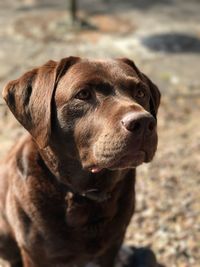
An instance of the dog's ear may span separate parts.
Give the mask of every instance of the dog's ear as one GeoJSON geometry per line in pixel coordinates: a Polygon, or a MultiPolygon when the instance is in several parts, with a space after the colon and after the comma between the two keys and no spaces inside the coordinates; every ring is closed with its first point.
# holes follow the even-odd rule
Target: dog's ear
{"type": "Polygon", "coordinates": [[[28,130],[33,137],[40,148],[45,148],[48,144],[49,138],[51,134],[51,122],[52,100],[54,96],[57,85],[60,79],[67,71],[72,65],[79,61],[79,58],[75,57],[69,57],[63,59],[59,62],[49,61],[44,65],[28,72],[23,75],[18,79],[8,83],[3,90],[3,96],[8,106],[16,118],[22,125],[26,129],[28,130]]]}
{"type": "Polygon", "coordinates": [[[160,103],[161,95],[159,90],[157,86],[143,73],[142,74],[143,76],[150,89],[151,96],[150,97],[150,111],[152,115],[156,118],[156,117],[160,103]]]}
{"type": "Polygon", "coordinates": [[[147,84],[150,89],[151,96],[150,97],[150,111],[152,115],[156,118],[157,113],[160,102],[161,95],[159,90],[157,86],[143,73],[138,69],[133,61],[127,58],[121,58],[117,60],[119,60],[127,64],[133,68],[137,74],[140,79],[147,84]]]}

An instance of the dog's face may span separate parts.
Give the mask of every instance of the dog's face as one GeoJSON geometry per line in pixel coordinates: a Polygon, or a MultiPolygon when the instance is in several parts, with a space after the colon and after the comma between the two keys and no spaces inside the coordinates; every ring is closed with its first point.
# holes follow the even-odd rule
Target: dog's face
{"type": "Polygon", "coordinates": [[[160,94],[156,86],[143,74],[139,71],[132,61],[127,59],[107,60],[87,60],[73,57],[64,59],[58,63],[52,61],[41,67],[26,74],[19,79],[8,84],[4,90],[4,97],[13,113],[20,122],[32,135],[40,147],[44,147],[50,144],[60,146],[63,155],[79,160],[84,169],[94,172],[98,172],[105,168],[112,169],[132,168],[137,166],[144,162],[149,162],[153,157],[155,153],[157,145],[156,116],[160,100],[160,94]]]}
{"type": "Polygon", "coordinates": [[[82,164],[83,168],[91,170],[93,172],[97,172],[104,168],[114,169],[135,167],[141,163],[150,161],[152,159],[156,149],[157,143],[156,122],[155,115],[159,101],[159,93],[155,91],[152,95],[152,90],[157,91],[157,88],[149,83],[146,77],[142,79],[142,74],[137,73],[136,69],[125,61],[121,60],[99,61],[87,61],[81,60],[74,64],[69,70],[61,79],[58,85],[55,95],[55,99],[58,123],[63,133],[63,138],[67,141],[70,134],[74,137],[70,139],[82,164]],[[151,115],[151,108],[155,112],[151,115]],[[157,99],[151,99],[156,95],[157,99]]]}

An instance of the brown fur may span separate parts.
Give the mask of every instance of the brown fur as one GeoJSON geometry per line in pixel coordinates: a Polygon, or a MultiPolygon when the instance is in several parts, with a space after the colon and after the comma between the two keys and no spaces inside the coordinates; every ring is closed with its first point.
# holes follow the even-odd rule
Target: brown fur
{"type": "Polygon", "coordinates": [[[145,75],[140,72],[133,62],[127,59],[107,60],[91,60],[69,57],[58,62],[50,61],[43,66],[28,72],[18,79],[9,83],[4,89],[3,95],[10,109],[19,122],[28,130],[29,134],[23,137],[11,151],[1,164],[0,177],[0,256],[9,261],[12,266],[21,266],[28,267],[81,266],[92,261],[103,267],[110,267],[114,265],[115,257],[122,243],[127,226],[134,211],[135,199],[134,187],[135,181],[135,167],[144,162],[149,162],[154,156],[157,145],[156,122],[156,115],[160,99],[160,94],[157,88],[145,75]]]}

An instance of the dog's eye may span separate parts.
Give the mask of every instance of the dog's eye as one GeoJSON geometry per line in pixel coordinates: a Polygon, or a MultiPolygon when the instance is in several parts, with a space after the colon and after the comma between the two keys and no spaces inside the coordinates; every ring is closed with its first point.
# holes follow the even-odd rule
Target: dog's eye
{"type": "Polygon", "coordinates": [[[84,89],[80,91],[79,92],[75,97],[76,98],[82,100],[87,100],[91,99],[92,95],[91,91],[88,89],[84,89]]]}
{"type": "Polygon", "coordinates": [[[140,99],[145,97],[145,93],[143,89],[142,88],[138,88],[135,96],[138,98],[140,98],[140,99]]]}

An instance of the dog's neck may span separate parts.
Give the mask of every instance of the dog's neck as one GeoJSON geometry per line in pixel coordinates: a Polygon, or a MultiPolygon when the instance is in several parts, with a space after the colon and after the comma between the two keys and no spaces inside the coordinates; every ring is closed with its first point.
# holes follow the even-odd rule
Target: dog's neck
{"type": "Polygon", "coordinates": [[[64,184],[68,191],[75,195],[97,202],[101,202],[108,201],[111,197],[113,192],[116,185],[122,178],[127,172],[127,170],[116,170],[118,171],[103,170],[99,173],[94,174],[87,171],[83,170],[81,165],[79,161],[66,156],[65,158],[59,158],[55,151],[50,147],[40,150],[40,154],[45,164],[49,170],[53,175],[59,182],[64,184]],[[112,173],[112,180],[111,177],[111,171],[112,173]]]}

